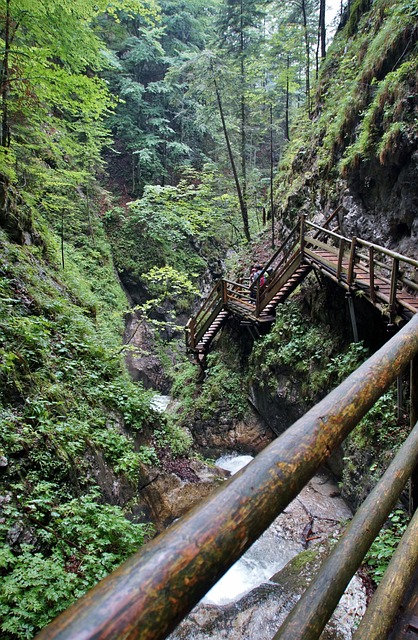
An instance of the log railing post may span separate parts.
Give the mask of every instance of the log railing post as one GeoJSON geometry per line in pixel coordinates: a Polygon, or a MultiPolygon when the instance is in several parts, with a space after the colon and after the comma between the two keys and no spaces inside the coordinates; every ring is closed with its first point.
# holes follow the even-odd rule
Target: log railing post
{"type": "Polygon", "coordinates": [[[352,286],[355,275],[354,270],[355,258],[356,246],[357,238],[353,237],[351,241],[351,242],[348,271],[347,278],[347,283],[350,288],[352,286]]]}
{"type": "Polygon", "coordinates": [[[394,257],[392,264],[391,278],[390,293],[389,312],[390,316],[390,320],[392,323],[396,315],[397,302],[396,297],[398,279],[399,271],[399,262],[398,258],[394,257]]]}
{"type": "Polygon", "coordinates": [[[371,300],[374,304],[376,301],[376,297],[374,277],[374,247],[370,245],[369,250],[369,278],[370,294],[371,300]]]}
{"type": "Polygon", "coordinates": [[[337,264],[337,275],[336,273],[337,280],[340,280],[341,276],[342,264],[344,252],[344,238],[340,238],[339,243],[338,263],[337,264]]]}
{"type": "Polygon", "coordinates": [[[304,239],[305,229],[305,216],[303,213],[300,217],[300,251],[302,261],[303,259],[304,255],[305,237],[304,239]]]}
{"type": "Polygon", "coordinates": [[[226,281],[223,278],[221,281],[221,291],[220,293],[222,300],[223,305],[227,305],[228,299],[228,290],[226,281]]]}
{"type": "MultiPolygon", "coordinates": [[[[410,364],[410,427],[412,429],[418,420],[418,355],[415,355],[415,357],[411,359],[410,364]]],[[[418,464],[414,470],[411,477],[410,506],[411,512],[414,512],[418,507],[418,464]]]]}

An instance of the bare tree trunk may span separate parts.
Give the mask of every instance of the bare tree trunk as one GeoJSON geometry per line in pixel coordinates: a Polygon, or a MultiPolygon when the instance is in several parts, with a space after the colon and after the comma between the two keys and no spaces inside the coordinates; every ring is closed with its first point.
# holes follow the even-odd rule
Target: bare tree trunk
{"type": "Polygon", "coordinates": [[[274,106],[270,105],[270,202],[271,218],[272,248],[275,248],[275,240],[274,217],[274,207],[273,184],[274,173],[273,170],[273,162],[274,158],[273,149],[273,107],[274,106]]]}
{"type": "Polygon", "coordinates": [[[241,92],[240,102],[241,108],[241,161],[242,183],[242,195],[246,211],[248,207],[247,202],[247,176],[246,153],[246,128],[247,130],[246,113],[245,86],[244,52],[245,47],[244,36],[243,13],[243,0],[241,0],[240,5],[240,70],[241,92]]]}
{"type": "Polygon", "coordinates": [[[243,197],[243,196],[233,155],[228,133],[225,120],[221,98],[217,82],[215,76],[213,76],[214,83],[218,106],[222,124],[223,131],[227,147],[229,157],[234,178],[243,222],[243,227],[245,236],[248,242],[251,240],[249,229],[247,204],[243,197]]]}
{"type": "Polygon", "coordinates": [[[325,4],[326,0],[320,0],[319,9],[318,31],[317,36],[316,63],[316,79],[318,79],[319,73],[319,68],[320,64],[319,60],[320,56],[322,61],[326,56],[326,36],[325,13],[325,4]]]}
{"type": "Polygon", "coordinates": [[[320,0],[319,26],[320,30],[321,52],[321,59],[325,59],[326,55],[326,26],[325,22],[326,10],[326,0],[320,0]]]}
{"type": "Polygon", "coordinates": [[[284,131],[285,138],[288,142],[290,139],[289,115],[290,90],[289,83],[290,61],[290,56],[288,56],[287,59],[286,85],[285,111],[285,133],[284,131]]]}
{"type": "Polygon", "coordinates": [[[311,110],[310,95],[310,56],[309,45],[308,28],[307,21],[306,0],[301,0],[301,4],[303,20],[304,33],[306,54],[305,77],[306,85],[306,101],[308,114],[310,115],[311,110]]]}
{"type": "Polygon", "coordinates": [[[10,16],[10,0],[6,0],[5,33],[5,47],[2,67],[1,78],[2,113],[1,132],[1,146],[6,147],[10,146],[9,118],[8,109],[10,89],[9,66],[9,56],[11,43],[10,16]]]}

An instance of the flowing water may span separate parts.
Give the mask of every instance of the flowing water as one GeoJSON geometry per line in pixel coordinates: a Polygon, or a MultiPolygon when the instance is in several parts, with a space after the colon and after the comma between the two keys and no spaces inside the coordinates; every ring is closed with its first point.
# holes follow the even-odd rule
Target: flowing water
{"type": "MultiPolygon", "coordinates": [[[[299,585],[299,577],[286,574],[273,583],[272,578],[294,557],[307,547],[309,537],[315,547],[319,540],[329,540],[339,533],[339,523],[350,517],[350,511],[338,495],[335,483],[325,474],[317,474],[266,531],[214,586],[172,633],[168,640],[271,640],[274,636],[289,611],[294,605],[307,584],[305,574],[299,585]]],[[[366,605],[366,593],[360,578],[355,575],[335,611],[333,618],[327,627],[327,637],[337,640],[351,640],[353,631],[364,613],[366,605]]],[[[252,460],[251,456],[227,455],[216,461],[217,466],[235,473],[252,460]]]]}
{"type": "Polygon", "coordinates": [[[153,397],[150,404],[151,408],[161,413],[162,413],[166,410],[172,399],[171,396],[167,395],[162,395],[157,393],[153,397]]]}
{"type": "MultiPolygon", "coordinates": [[[[301,545],[291,540],[279,538],[273,528],[269,528],[227,572],[204,597],[201,602],[220,605],[229,603],[237,600],[243,595],[262,583],[268,582],[271,576],[284,567],[291,558],[301,551],[301,545]]],[[[230,471],[232,475],[248,464],[253,458],[247,455],[226,455],[218,459],[215,464],[219,467],[230,471]]]]}

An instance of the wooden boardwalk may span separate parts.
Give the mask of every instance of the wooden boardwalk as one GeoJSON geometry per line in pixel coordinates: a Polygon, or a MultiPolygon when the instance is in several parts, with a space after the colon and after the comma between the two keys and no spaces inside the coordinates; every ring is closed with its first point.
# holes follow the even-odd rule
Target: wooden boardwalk
{"type": "Polygon", "coordinates": [[[347,238],[325,227],[321,227],[307,221],[303,217],[264,266],[262,272],[267,281],[261,288],[259,279],[250,286],[224,279],[219,280],[196,314],[186,325],[186,346],[189,351],[195,353],[199,361],[203,360],[215,336],[231,316],[236,317],[245,326],[252,326],[256,329],[263,325],[274,322],[278,306],[282,304],[312,270],[321,273],[335,282],[353,296],[361,296],[379,309],[389,324],[395,324],[401,319],[407,320],[418,311],[418,261],[358,238],[347,238]]]}

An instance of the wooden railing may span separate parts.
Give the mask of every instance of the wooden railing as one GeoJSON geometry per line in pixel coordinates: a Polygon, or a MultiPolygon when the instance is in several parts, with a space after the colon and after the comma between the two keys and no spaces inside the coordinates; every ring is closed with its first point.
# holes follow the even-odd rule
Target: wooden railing
{"type": "MultiPolygon", "coordinates": [[[[374,305],[379,305],[393,323],[398,313],[407,316],[418,311],[418,261],[359,238],[347,238],[337,232],[310,222],[302,215],[300,220],[290,232],[263,268],[257,280],[248,286],[227,280],[219,280],[195,316],[189,320],[186,330],[186,343],[189,350],[194,350],[221,310],[225,309],[245,317],[254,322],[261,320],[264,310],[273,304],[277,295],[299,270],[299,280],[309,271],[300,270],[301,265],[312,266],[350,292],[358,292],[363,295],[374,305]],[[260,286],[260,279],[264,275],[267,284],[260,286]]],[[[326,222],[326,226],[335,218],[335,213],[326,222]]]]}
{"type": "MultiPolygon", "coordinates": [[[[278,632],[276,639],[297,640],[317,640],[348,583],[362,561],[367,550],[398,499],[409,477],[415,473],[418,457],[418,349],[418,313],[406,325],[354,373],[260,453],[249,465],[218,488],[202,503],[148,544],[90,591],[40,633],[35,640],[115,640],[122,638],[133,640],[163,640],[214,584],[266,529],[297,495],[377,400],[409,366],[411,388],[410,403],[412,431],[378,486],[357,513],[346,533],[336,546],[303,598],[278,632]]],[[[409,570],[399,571],[392,567],[389,571],[390,579],[396,573],[396,589],[389,578],[371,610],[375,617],[365,622],[363,632],[360,625],[355,640],[384,640],[410,579],[411,573],[418,565],[417,544],[412,555],[407,541],[416,539],[416,516],[395,560],[409,570]],[[378,622],[378,635],[370,635],[378,622]]],[[[412,493],[416,507],[418,497],[415,483],[412,493]]]]}
{"type": "Polygon", "coordinates": [[[355,237],[350,239],[331,231],[324,229],[313,223],[305,221],[307,231],[304,235],[303,257],[304,261],[310,261],[338,283],[348,289],[356,289],[365,293],[374,305],[380,301],[387,306],[388,315],[393,318],[401,306],[413,313],[417,313],[418,301],[410,300],[418,291],[418,284],[414,279],[418,274],[418,261],[375,244],[355,237]],[[330,252],[335,258],[321,256],[321,250],[330,252]]]}
{"type": "Polygon", "coordinates": [[[224,280],[219,280],[215,285],[194,317],[190,318],[186,326],[186,344],[191,350],[195,349],[198,343],[220,312],[226,303],[227,299],[226,289],[224,280]]]}

